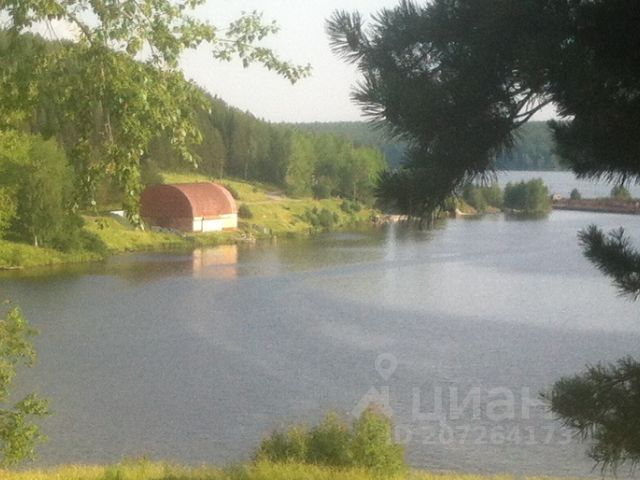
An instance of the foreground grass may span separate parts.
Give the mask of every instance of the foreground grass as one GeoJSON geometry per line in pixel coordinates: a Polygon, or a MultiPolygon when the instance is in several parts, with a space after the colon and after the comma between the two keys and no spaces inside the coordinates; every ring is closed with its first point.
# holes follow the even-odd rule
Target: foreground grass
{"type": "MultiPolygon", "coordinates": [[[[317,213],[324,210],[331,213],[331,229],[347,229],[369,224],[374,211],[369,209],[363,209],[357,212],[346,212],[341,208],[342,200],[334,199],[317,200],[310,198],[289,198],[272,185],[226,179],[218,182],[230,187],[237,196],[237,204],[248,207],[252,215],[248,218],[240,219],[238,230],[203,234],[182,234],[139,230],[130,226],[124,220],[109,216],[85,216],[85,229],[98,237],[104,245],[108,254],[142,251],[187,251],[195,248],[242,242],[248,239],[270,238],[276,236],[308,236],[328,228],[316,222],[317,213]]],[[[105,254],[84,251],[64,253],[54,250],[0,240],[0,269],[24,268],[103,260],[105,254]]],[[[163,182],[176,183],[210,181],[208,177],[198,174],[169,173],[163,173],[163,182]]]]}
{"type": "MultiPolygon", "coordinates": [[[[203,467],[191,468],[162,463],[143,462],[145,461],[114,466],[66,466],[48,470],[31,470],[20,472],[0,471],[0,480],[379,480],[380,476],[371,471],[356,469],[338,469],[313,465],[262,463],[246,465],[224,470],[212,467],[203,467]]],[[[403,480],[516,480],[515,476],[491,476],[411,471],[404,475],[384,478],[403,480]]],[[[534,476],[528,479],[534,480],[534,476]]]]}

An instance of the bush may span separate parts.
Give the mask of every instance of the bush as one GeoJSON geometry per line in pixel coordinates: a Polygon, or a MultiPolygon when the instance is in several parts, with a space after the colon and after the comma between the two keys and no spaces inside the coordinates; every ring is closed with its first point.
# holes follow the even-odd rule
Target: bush
{"type": "Polygon", "coordinates": [[[351,441],[351,433],[348,425],[335,414],[330,413],[326,416],[324,421],[314,428],[308,433],[307,449],[307,454],[306,458],[309,463],[340,467],[345,467],[351,464],[349,453],[349,445],[351,441]]]}
{"type": "Polygon", "coordinates": [[[262,442],[255,456],[258,461],[285,462],[295,462],[335,467],[358,467],[374,471],[379,474],[387,476],[402,472],[406,467],[402,445],[392,442],[392,422],[375,408],[369,408],[350,426],[335,414],[329,413],[320,424],[310,429],[302,426],[294,427],[285,432],[274,432],[262,442]]]}
{"type": "Polygon", "coordinates": [[[463,189],[462,196],[465,202],[470,205],[480,213],[482,213],[486,211],[488,207],[501,208],[503,204],[503,197],[502,192],[498,184],[494,183],[489,186],[477,186],[472,183],[468,183],[463,189]]]}
{"type": "Polygon", "coordinates": [[[344,200],[341,204],[340,206],[341,210],[348,214],[360,212],[361,208],[360,204],[356,201],[344,200]]]}
{"type": "Polygon", "coordinates": [[[308,457],[308,452],[307,445],[309,437],[309,432],[303,427],[294,427],[285,432],[274,432],[267,438],[263,440],[255,456],[257,461],[266,460],[282,463],[292,462],[305,463],[308,457]]]}
{"type": "Polygon", "coordinates": [[[331,211],[325,208],[318,210],[316,206],[312,209],[306,211],[305,216],[306,220],[315,228],[320,228],[328,230],[332,228],[339,220],[339,216],[331,211]]]}
{"type": "Polygon", "coordinates": [[[331,188],[328,184],[324,183],[318,183],[314,185],[313,184],[312,189],[313,197],[317,199],[325,199],[331,197],[331,188]]]}
{"type": "Polygon", "coordinates": [[[253,214],[249,207],[245,204],[241,204],[239,208],[238,209],[238,217],[241,218],[245,219],[249,219],[253,218],[253,214]]]}
{"type": "Polygon", "coordinates": [[[615,199],[622,200],[627,200],[631,199],[631,195],[627,188],[624,187],[624,185],[618,185],[613,187],[611,191],[610,196],[615,199]]]}
{"type": "Polygon", "coordinates": [[[581,200],[582,198],[582,197],[578,189],[576,188],[575,188],[571,191],[570,195],[570,199],[573,200],[581,200]]]}
{"type": "Polygon", "coordinates": [[[482,213],[486,211],[487,205],[485,200],[479,187],[472,185],[468,185],[464,190],[463,195],[463,199],[477,211],[477,212],[482,213]]]}
{"type": "Polygon", "coordinates": [[[393,425],[390,419],[372,407],[364,411],[353,427],[353,434],[350,451],[353,466],[369,469],[388,475],[400,472],[405,469],[404,452],[401,445],[392,442],[393,425]]]}
{"type": "Polygon", "coordinates": [[[235,200],[240,200],[241,198],[237,190],[232,186],[228,184],[224,184],[223,187],[226,188],[235,200]]]}
{"type": "Polygon", "coordinates": [[[481,187],[483,197],[487,204],[493,207],[498,208],[502,208],[504,202],[502,189],[500,187],[498,183],[493,183],[489,186],[481,187]]]}
{"type": "Polygon", "coordinates": [[[551,199],[548,189],[541,179],[535,179],[527,182],[522,181],[514,184],[508,183],[505,188],[504,197],[504,206],[522,213],[531,214],[535,214],[548,213],[551,209],[551,199]]]}

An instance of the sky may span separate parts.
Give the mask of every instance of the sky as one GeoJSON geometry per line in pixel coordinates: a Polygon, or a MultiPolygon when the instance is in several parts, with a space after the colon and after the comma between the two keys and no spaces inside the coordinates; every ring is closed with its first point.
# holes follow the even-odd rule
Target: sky
{"type": "MultiPolygon", "coordinates": [[[[294,84],[257,64],[245,69],[237,59],[229,63],[216,61],[206,46],[185,53],[182,58],[181,67],[187,77],[214,95],[219,97],[231,105],[251,113],[257,117],[274,122],[314,122],[363,120],[359,107],[352,102],[350,94],[359,77],[357,70],[334,55],[329,48],[328,38],[324,30],[325,21],[335,10],[358,11],[366,18],[384,8],[395,6],[399,0],[209,0],[194,13],[199,17],[222,29],[244,12],[261,11],[265,21],[275,20],[280,28],[279,33],[264,40],[263,45],[274,49],[281,58],[301,65],[312,64],[312,75],[294,84]]],[[[554,108],[548,108],[536,115],[535,120],[545,120],[554,116],[554,108]]]]}
{"type": "Polygon", "coordinates": [[[232,105],[244,110],[249,110],[256,116],[271,121],[299,122],[361,120],[360,111],[349,98],[350,92],[358,77],[356,69],[342,61],[331,53],[324,29],[324,21],[337,9],[352,11],[357,10],[364,14],[374,13],[382,8],[394,6],[398,0],[211,0],[196,13],[218,27],[223,27],[242,13],[256,10],[262,12],[266,21],[275,20],[281,30],[264,43],[275,50],[280,57],[298,64],[312,64],[312,76],[294,84],[256,64],[246,69],[237,61],[222,63],[214,61],[206,47],[185,54],[181,65],[187,77],[232,105]]]}
{"type": "MultiPolygon", "coordinates": [[[[354,121],[363,120],[360,109],[350,98],[350,93],[358,80],[358,74],[354,66],[346,64],[331,52],[324,28],[325,21],[335,10],[358,11],[367,18],[381,9],[397,5],[397,0],[210,0],[198,12],[198,17],[204,17],[216,26],[224,26],[244,12],[258,11],[263,13],[265,20],[275,20],[281,29],[279,33],[269,39],[266,45],[273,48],[282,58],[298,64],[312,64],[312,76],[292,85],[285,79],[257,65],[244,69],[238,60],[228,64],[213,61],[210,52],[205,48],[184,54],[182,67],[187,77],[233,106],[249,111],[258,117],[275,122],[354,121]]],[[[554,116],[554,108],[546,108],[533,119],[544,120],[554,116]]]]}

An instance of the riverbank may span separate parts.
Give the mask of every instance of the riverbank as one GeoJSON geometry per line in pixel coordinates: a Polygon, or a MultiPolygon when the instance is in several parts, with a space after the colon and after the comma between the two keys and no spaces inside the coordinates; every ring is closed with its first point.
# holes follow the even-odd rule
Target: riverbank
{"type": "Polygon", "coordinates": [[[580,199],[566,199],[562,199],[554,200],[552,205],[553,209],[562,210],[585,211],[599,213],[612,213],[623,214],[640,215],[640,201],[636,199],[627,199],[629,200],[610,198],[580,199]]]}
{"type": "MultiPolygon", "coordinates": [[[[238,206],[244,205],[245,217],[239,218],[238,230],[200,234],[185,234],[138,229],[128,224],[125,219],[109,215],[84,215],[85,230],[97,238],[101,247],[100,251],[77,251],[65,252],[14,242],[0,240],[0,270],[9,270],[65,264],[99,261],[110,255],[131,252],[185,251],[197,248],[229,244],[242,243],[282,236],[293,237],[309,236],[322,231],[348,229],[368,225],[376,215],[375,211],[338,198],[333,198],[318,200],[310,198],[289,198],[272,185],[232,180],[225,180],[220,182],[228,187],[235,196],[238,206]]],[[[207,177],[196,174],[164,173],[162,178],[165,183],[209,181],[207,177]]]]}
{"type": "MultiPolygon", "coordinates": [[[[339,469],[312,465],[296,464],[278,464],[266,462],[245,465],[223,469],[205,466],[192,468],[172,464],[141,461],[141,462],[110,466],[87,466],[75,465],[59,467],[49,470],[29,470],[18,472],[0,472],[0,480],[175,480],[355,480],[379,480],[381,476],[374,472],[360,469],[339,469]]],[[[410,471],[405,474],[385,478],[400,480],[512,480],[520,479],[537,480],[539,477],[525,477],[509,475],[481,475],[450,473],[437,473],[425,471],[410,471]]],[[[552,480],[552,477],[543,477],[547,480],[552,480]]]]}

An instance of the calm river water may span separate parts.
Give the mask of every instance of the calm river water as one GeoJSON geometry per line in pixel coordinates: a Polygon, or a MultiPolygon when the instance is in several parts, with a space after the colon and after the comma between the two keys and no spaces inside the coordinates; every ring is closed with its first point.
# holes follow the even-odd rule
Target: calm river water
{"type": "Polygon", "coordinates": [[[640,238],[640,217],[557,211],[542,221],[510,221],[501,216],[447,221],[442,228],[424,233],[393,227],[375,232],[327,235],[308,241],[286,241],[242,247],[228,246],[186,254],[131,255],[111,259],[104,264],[67,269],[38,276],[2,276],[0,294],[19,303],[41,333],[37,339],[39,365],[20,376],[21,389],[37,389],[51,400],[54,414],[43,423],[51,440],[40,448],[40,465],[68,462],[111,462],[142,455],[185,462],[226,464],[247,459],[260,440],[270,429],[299,421],[314,421],[330,408],[354,416],[370,400],[387,406],[393,414],[400,439],[406,443],[409,460],[415,467],[524,474],[589,475],[593,463],[584,455],[586,445],[574,440],[549,416],[537,396],[561,376],[580,371],[587,363],[610,362],[628,354],[640,356],[640,305],[619,298],[608,282],[580,255],[575,232],[593,222],[607,229],[624,225],[636,239],[640,238]]]}

